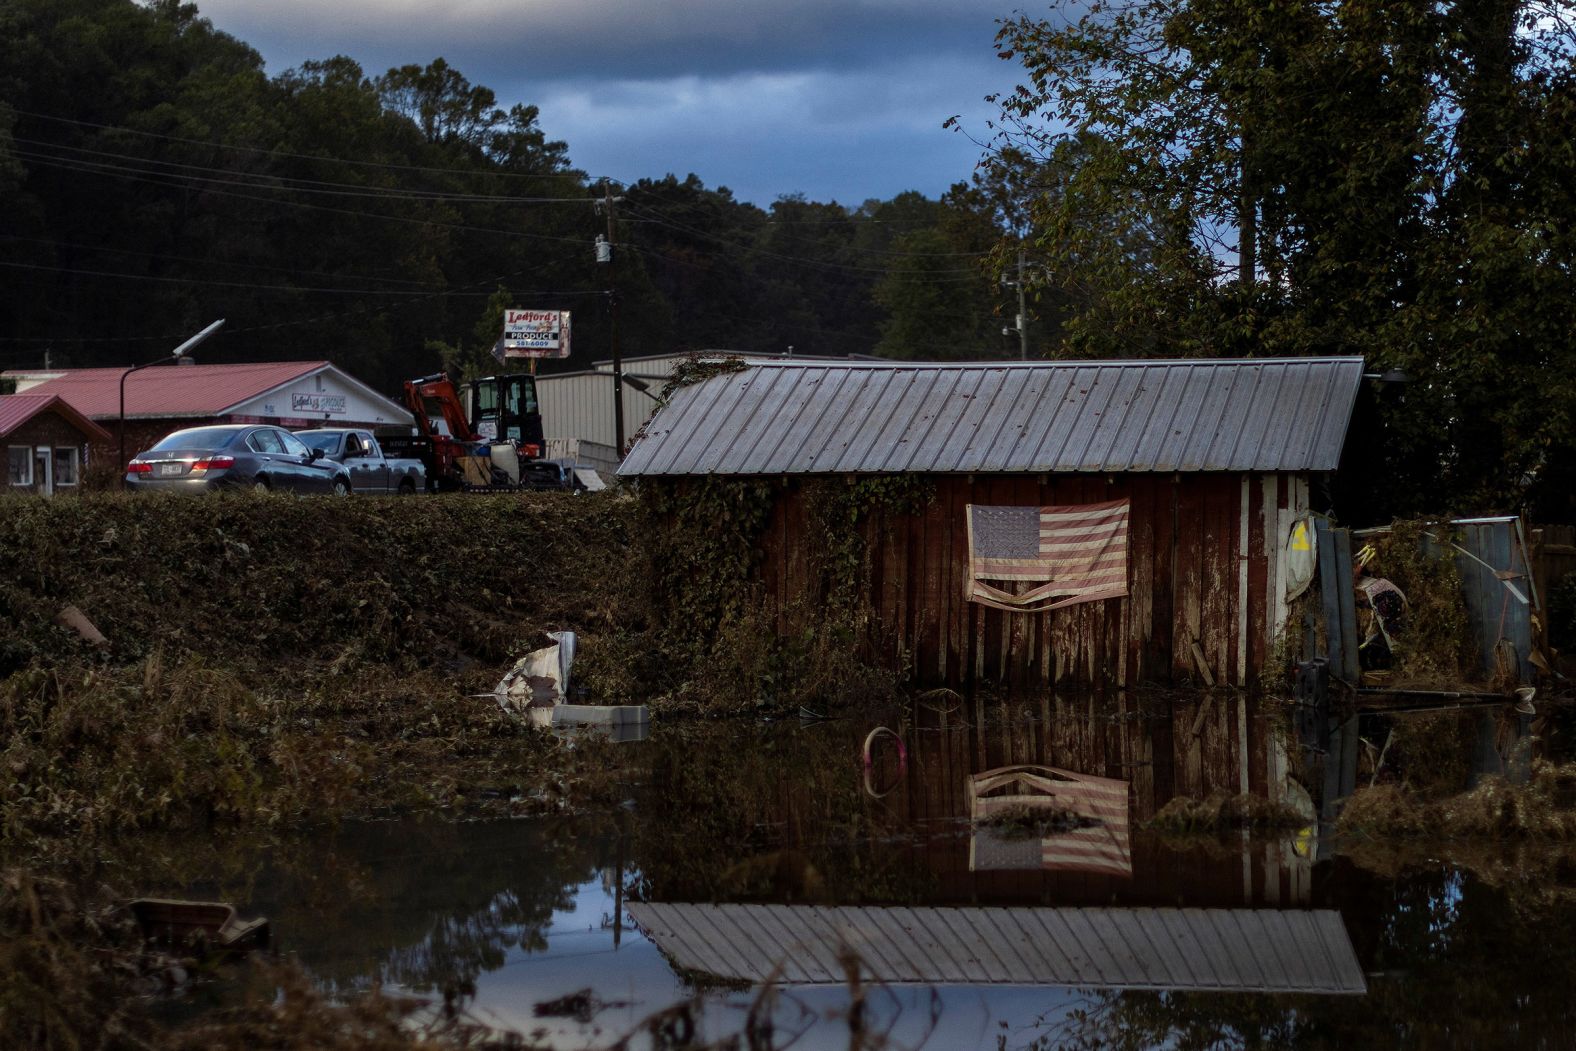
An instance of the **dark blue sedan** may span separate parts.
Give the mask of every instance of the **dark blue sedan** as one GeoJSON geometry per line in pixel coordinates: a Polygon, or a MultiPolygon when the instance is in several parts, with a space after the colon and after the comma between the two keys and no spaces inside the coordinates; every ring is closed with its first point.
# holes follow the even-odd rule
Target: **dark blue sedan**
{"type": "Polygon", "coordinates": [[[352,481],[345,465],[323,457],[322,451],[311,449],[287,430],[267,425],[222,425],[187,429],[171,433],[149,449],[136,455],[128,465],[125,481],[128,490],[196,492],[222,488],[241,488],[349,495],[352,481]]]}

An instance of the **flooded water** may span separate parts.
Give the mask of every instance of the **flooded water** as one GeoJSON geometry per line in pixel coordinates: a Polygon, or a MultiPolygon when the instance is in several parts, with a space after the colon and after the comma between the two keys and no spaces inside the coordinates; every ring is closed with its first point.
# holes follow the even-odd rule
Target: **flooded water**
{"type": "MultiPolygon", "coordinates": [[[[1399,849],[1320,838],[1315,827],[1281,838],[1166,839],[1141,825],[1189,776],[1208,777],[1211,759],[1156,765],[1154,747],[1134,753],[1121,723],[1059,731],[1055,719],[871,734],[873,722],[662,732],[641,743],[625,806],[616,813],[518,821],[360,823],[253,857],[180,892],[222,896],[272,920],[276,947],[300,962],[325,988],[347,994],[376,984],[439,1002],[449,994],[476,1020],[553,1047],[693,1047],[737,1038],[747,1047],[1049,1048],[1054,1047],[1571,1047],[1569,990],[1576,987],[1576,865],[1567,854],[1499,846],[1465,853],[1435,841],[1399,849]],[[1047,799],[1097,815],[1067,828],[991,826],[996,810],[1039,807],[1047,799]]],[[[1233,737],[1260,777],[1276,768],[1245,730],[1233,737]]]]}

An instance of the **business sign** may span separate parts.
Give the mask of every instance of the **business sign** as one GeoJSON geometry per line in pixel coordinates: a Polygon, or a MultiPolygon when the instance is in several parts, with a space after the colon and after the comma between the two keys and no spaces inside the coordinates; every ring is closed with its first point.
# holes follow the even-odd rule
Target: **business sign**
{"type": "Polygon", "coordinates": [[[317,414],[344,414],[346,410],[346,396],[341,394],[307,393],[291,393],[291,412],[317,414]]]}
{"type": "Polygon", "coordinates": [[[503,337],[501,343],[504,358],[567,358],[570,353],[570,311],[510,309],[505,312],[503,337]]]}

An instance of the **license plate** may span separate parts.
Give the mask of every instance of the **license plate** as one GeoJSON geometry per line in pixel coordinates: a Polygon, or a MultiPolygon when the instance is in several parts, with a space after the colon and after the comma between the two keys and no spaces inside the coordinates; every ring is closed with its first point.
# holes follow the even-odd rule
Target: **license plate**
{"type": "Polygon", "coordinates": [[[171,476],[180,475],[183,471],[184,465],[179,463],[163,463],[158,465],[158,475],[163,476],[171,476]]]}

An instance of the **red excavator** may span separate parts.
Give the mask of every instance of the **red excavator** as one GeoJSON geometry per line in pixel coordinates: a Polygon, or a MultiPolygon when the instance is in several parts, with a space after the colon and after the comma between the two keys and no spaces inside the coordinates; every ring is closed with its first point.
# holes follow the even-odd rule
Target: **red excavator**
{"type": "Polygon", "coordinates": [[[462,391],[443,372],[405,382],[405,401],[413,416],[416,433],[401,450],[398,437],[379,434],[386,450],[393,448],[403,455],[421,459],[427,467],[428,488],[435,491],[472,490],[504,490],[520,488],[520,463],[540,458],[543,447],[542,425],[533,376],[522,374],[491,376],[470,381],[462,391]]]}

